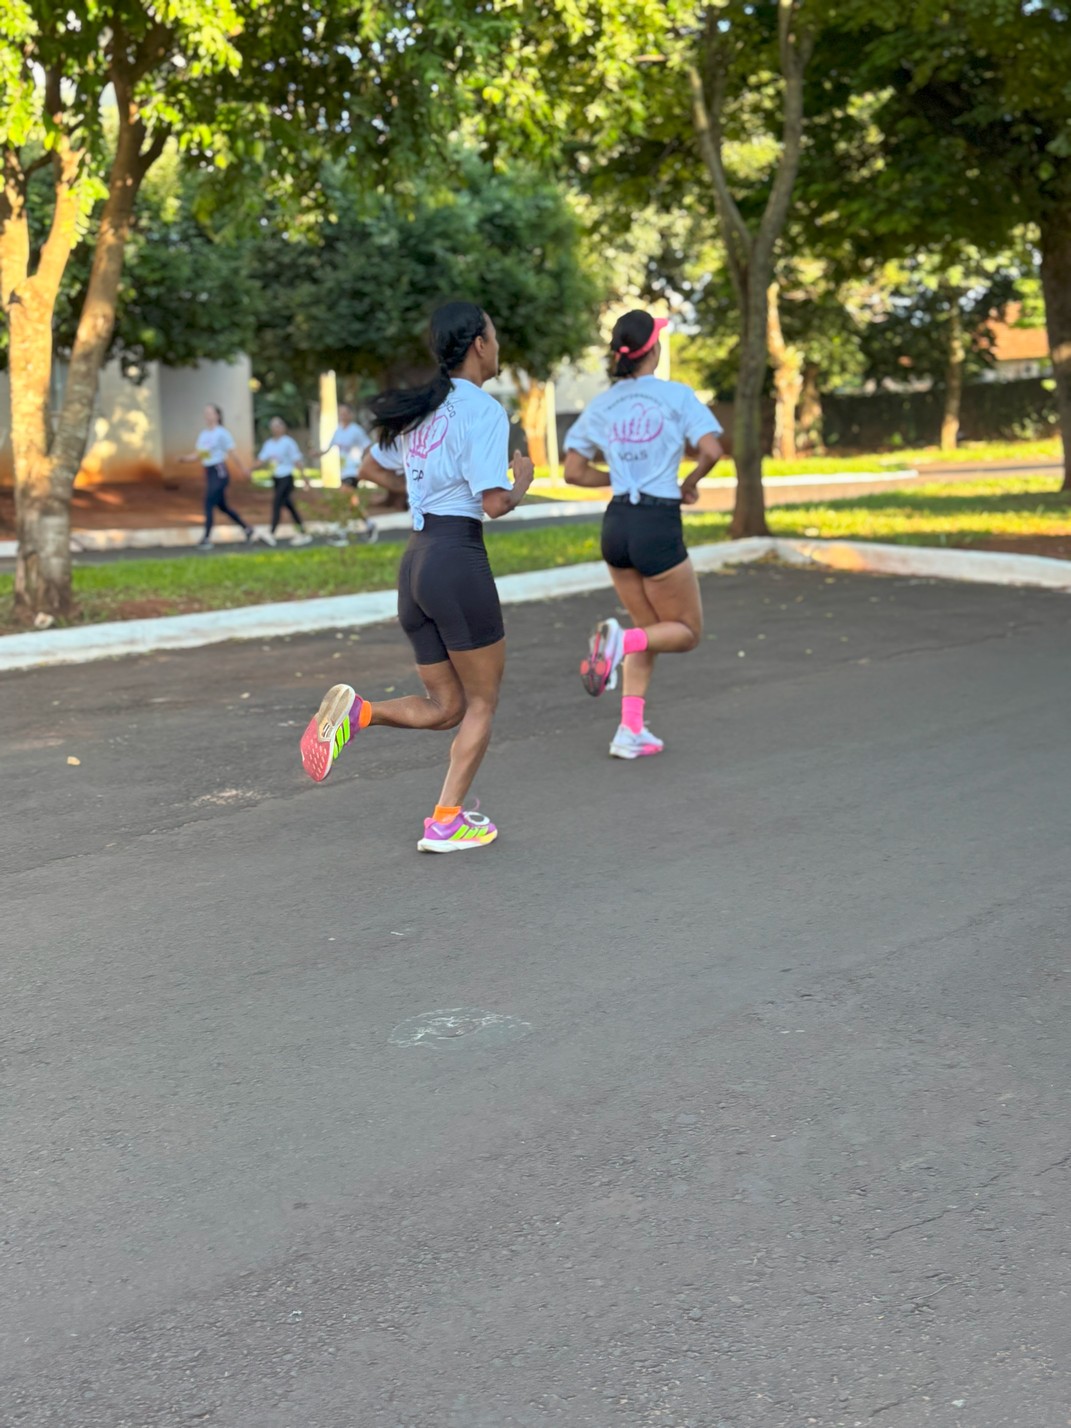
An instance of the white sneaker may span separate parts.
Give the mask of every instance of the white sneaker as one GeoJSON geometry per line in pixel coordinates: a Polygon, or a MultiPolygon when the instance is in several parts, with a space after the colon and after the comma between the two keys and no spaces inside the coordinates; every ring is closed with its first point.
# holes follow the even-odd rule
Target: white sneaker
{"type": "Polygon", "coordinates": [[[347,535],[336,535],[329,538],[327,543],[331,546],[338,548],[346,548],[349,543],[347,535]]]}
{"type": "Polygon", "coordinates": [[[661,753],[665,745],[645,728],[638,734],[621,724],[618,729],[609,747],[610,755],[617,758],[632,760],[638,758],[661,753]]]}
{"type": "Polygon", "coordinates": [[[277,546],[278,542],[274,534],[270,532],[261,532],[260,539],[267,545],[273,548],[277,546]]]}
{"type": "Polygon", "coordinates": [[[583,684],[588,693],[594,696],[600,695],[607,690],[616,688],[619,669],[624,657],[622,628],[614,617],[598,623],[590,637],[588,656],[581,662],[580,671],[583,684]]]}
{"type": "Polygon", "coordinates": [[[299,532],[292,536],[290,544],[295,547],[307,545],[311,543],[313,538],[309,533],[299,532]]]}
{"type": "Polygon", "coordinates": [[[378,541],[379,535],[379,527],[374,521],[368,520],[362,538],[365,544],[374,544],[378,541]]]}

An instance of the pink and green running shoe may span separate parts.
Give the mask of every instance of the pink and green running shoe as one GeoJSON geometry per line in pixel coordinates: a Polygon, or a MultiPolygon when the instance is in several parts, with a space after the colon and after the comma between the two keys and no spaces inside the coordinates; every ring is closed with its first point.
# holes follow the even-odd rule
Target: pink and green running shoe
{"type": "Polygon", "coordinates": [[[316,714],[305,730],[300,745],[302,764],[305,771],[314,781],[321,782],[326,779],[342,750],[350,741],[354,732],[367,723],[367,715],[362,719],[367,704],[349,685],[339,684],[332,687],[325,695],[316,714]]]}
{"type": "Polygon", "coordinates": [[[431,818],[425,820],[424,835],[417,845],[419,851],[431,853],[449,853],[474,849],[489,846],[498,836],[498,829],[487,817],[474,811],[463,811],[448,823],[442,825],[431,818]]]}

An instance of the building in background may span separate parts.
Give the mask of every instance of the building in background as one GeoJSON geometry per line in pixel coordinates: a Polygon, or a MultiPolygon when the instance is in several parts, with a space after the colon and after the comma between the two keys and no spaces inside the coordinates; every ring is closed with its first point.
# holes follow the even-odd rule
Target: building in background
{"type": "MultiPolygon", "coordinates": [[[[254,447],[252,376],[250,358],[243,356],[230,363],[205,361],[194,367],[172,368],[150,362],[140,382],[126,375],[116,360],[102,370],[86,452],[78,479],[79,486],[158,480],[181,472],[177,457],[194,449],[204,406],[212,401],[223,408],[225,423],[235,438],[237,457],[244,463],[251,463],[254,447]]],[[[0,373],[0,485],[13,485],[13,462],[10,441],[10,389],[7,371],[0,373]]],[[[65,367],[57,362],[54,384],[54,402],[62,396],[65,367]]]]}
{"type": "Polygon", "coordinates": [[[1020,303],[1012,303],[1006,308],[1001,320],[990,321],[989,327],[993,338],[990,353],[995,365],[981,375],[981,380],[1002,382],[1051,376],[1051,355],[1045,326],[1028,327],[1019,325],[1022,310],[1020,303]]]}

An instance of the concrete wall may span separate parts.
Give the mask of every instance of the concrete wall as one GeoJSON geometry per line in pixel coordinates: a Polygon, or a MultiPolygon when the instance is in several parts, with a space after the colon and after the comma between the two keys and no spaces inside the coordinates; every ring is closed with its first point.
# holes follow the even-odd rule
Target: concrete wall
{"type": "Polygon", "coordinates": [[[160,432],[164,475],[173,474],[184,469],[177,465],[177,457],[193,450],[197,435],[203,427],[202,414],[205,404],[214,403],[223,409],[225,425],[235,438],[239,460],[247,465],[253,460],[254,436],[251,361],[243,355],[233,363],[203,362],[192,368],[160,368],[160,432]]]}
{"type": "MultiPolygon", "coordinates": [[[[236,439],[239,458],[246,464],[252,459],[254,439],[250,360],[243,356],[233,363],[206,362],[190,369],[171,369],[151,363],[142,382],[136,383],[124,375],[117,361],[110,363],[103,369],[79,482],[80,486],[150,480],[179,471],[176,456],[191,450],[202,425],[201,410],[210,401],[223,407],[227,425],[236,439]]],[[[12,485],[13,471],[10,438],[10,386],[7,371],[0,372],[0,485],[12,485]]],[[[53,402],[58,403],[62,395],[65,370],[57,365],[53,402]]]]}

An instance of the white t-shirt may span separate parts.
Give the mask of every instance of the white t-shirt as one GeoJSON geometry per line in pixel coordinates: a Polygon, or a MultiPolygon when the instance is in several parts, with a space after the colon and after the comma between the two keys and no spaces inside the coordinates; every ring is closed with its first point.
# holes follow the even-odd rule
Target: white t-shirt
{"type": "Polygon", "coordinates": [[[273,477],[284,477],[293,475],[295,470],[302,466],[302,454],[296,441],[291,435],[287,434],[280,437],[269,438],[260,449],[258,460],[271,464],[273,477]]]}
{"type": "Polygon", "coordinates": [[[679,471],[686,443],[695,444],[705,434],[719,435],[723,428],[687,384],[660,379],[653,375],[618,380],[611,388],[595,397],[570,429],[564,441],[565,450],[575,450],[589,460],[601,452],[608,463],[613,494],[629,496],[635,504],[641,494],[667,499],[679,499],[680,485],[679,471]]]}
{"type": "Polygon", "coordinates": [[[337,428],[329,444],[329,448],[338,446],[342,459],[341,476],[346,477],[356,477],[359,467],[359,459],[370,444],[371,439],[365,430],[356,421],[337,428]]]}
{"type": "Polygon", "coordinates": [[[196,444],[197,453],[204,466],[211,467],[225,464],[227,454],[235,449],[235,441],[227,429],[221,425],[211,428],[207,428],[199,434],[196,444]]]}
{"type": "Polygon", "coordinates": [[[423,529],[425,514],[461,516],[483,520],[482,493],[494,489],[509,489],[508,418],[500,402],[466,379],[453,378],[451,395],[422,424],[388,447],[374,444],[370,454],[384,469],[405,472],[414,530],[423,529]]]}

